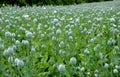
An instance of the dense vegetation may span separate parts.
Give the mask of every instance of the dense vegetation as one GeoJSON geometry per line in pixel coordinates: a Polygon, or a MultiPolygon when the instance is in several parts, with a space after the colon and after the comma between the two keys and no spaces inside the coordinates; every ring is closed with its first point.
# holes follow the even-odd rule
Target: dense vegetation
{"type": "Polygon", "coordinates": [[[45,6],[27,6],[23,7],[15,6],[5,6],[0,8],[0,77],[120,77],[120,1],[110,1],[108,2],[93,3],[87,4],[88,3],[78,5],[60,6],[51,6],[53,5],[45,6]]]}
{"type": "Polygon", "coordinates": [[[32,4],[41,5],[65,5],[74,4],[78,4],[88,2],[94,2],[107,1],[113,1],[111,0],[2,0],[0,4],[4,4],[2,3],[7,4],[16,5],[14,4],[22,6],[25,5],[34,5],[32,4]]]}

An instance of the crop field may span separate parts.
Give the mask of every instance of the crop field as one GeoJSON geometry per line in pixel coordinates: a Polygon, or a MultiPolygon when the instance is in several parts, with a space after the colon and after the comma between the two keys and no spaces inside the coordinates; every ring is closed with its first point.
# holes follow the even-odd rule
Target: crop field
{"type": "Polygon", "coordinates": [[[120,77],[120,1],[109,1],[111,2],[90,3],[86,3],[78,5],[60,6],[54,6],[50,5],[46,6],[27,6],[23,7],[13,6],[5,6],[0,8],[0,77],[120,77]]]}

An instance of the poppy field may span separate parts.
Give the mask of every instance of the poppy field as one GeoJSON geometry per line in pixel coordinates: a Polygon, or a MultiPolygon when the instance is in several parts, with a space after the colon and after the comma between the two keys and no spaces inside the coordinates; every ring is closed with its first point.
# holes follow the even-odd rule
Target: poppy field
{"type": "Polygon", "coordinates": [[[0,77],[120,77],[120,1],[109,1],[111,2],[90,3],[86,3],[78,5],[56,6],[49,5],[45,6],[31,6],[33,7],[26,6],[22,7],[16,6],[5,6],[0,8],[0,77]]]}

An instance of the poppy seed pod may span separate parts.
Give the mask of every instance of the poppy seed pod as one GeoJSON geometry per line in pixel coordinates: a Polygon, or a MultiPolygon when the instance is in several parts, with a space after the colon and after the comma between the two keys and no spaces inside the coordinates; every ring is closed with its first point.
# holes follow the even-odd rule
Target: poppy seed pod
{"type": "Polygon", "coordinates": [[[58,67],[58,71],[62,72],[65,71],[65,65],[64,64],[60,64],[58,67]]]}
{"type": "Polygon", "coordinates": [[[77,62],[76,58],[75,57],[71,57],[73,58],[70,58],[70,63],[71,65],[75,65],[77,62]]]}

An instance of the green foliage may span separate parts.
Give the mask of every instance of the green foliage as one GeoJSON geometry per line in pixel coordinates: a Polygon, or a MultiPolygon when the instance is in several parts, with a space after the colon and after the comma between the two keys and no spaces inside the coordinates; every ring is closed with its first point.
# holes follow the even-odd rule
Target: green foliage
{"type": "Polygon", "coordinates": [[[60,5],[64,4],[63,3],[62,0],[53,0],[55,4],[60,5]]]}
{"type": "MultiPolygon", "coordinates": [[[[106,2],[85,4],[78,5],[62,6],[29,6],[24,7],[12,6],[5,6],[0,8],[0,64],[0,77],[120,77],[120,1],[114,1],[110,2],[106,2]]],[[[51,4],[50,0],[47,1],[51,4]]]]}
{"type": "MultiPolygon", "coordinates": [[[[113,1],[111,0],[4,0],[0,2],[0,4],[5,4],[17,5],[21,6],[30,5],[30,6],[35,4],[38,5],[64,5],[77,4],[88,2],[94,2],[107,1],[113,1]]],[[[2,5],[0,5],[0,6],[1,6],[2,5]]]]}

